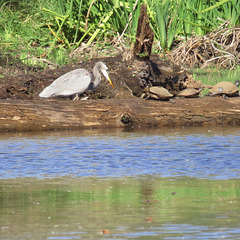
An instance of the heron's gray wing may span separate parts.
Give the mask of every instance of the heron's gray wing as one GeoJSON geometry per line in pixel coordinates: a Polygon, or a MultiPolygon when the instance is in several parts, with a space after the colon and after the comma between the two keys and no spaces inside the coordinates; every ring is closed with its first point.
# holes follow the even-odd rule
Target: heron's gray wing
{"type": "Polygon", "coordinates": [[[51,96],[67,96],[72,95],[77,93],[81,93],[88,89],[88,87],[91,82],[91,75],[87,70],[83,69],[76,69],[61,76],[52,83],[49,87],[49,91],[51,91],[51,96]]]}

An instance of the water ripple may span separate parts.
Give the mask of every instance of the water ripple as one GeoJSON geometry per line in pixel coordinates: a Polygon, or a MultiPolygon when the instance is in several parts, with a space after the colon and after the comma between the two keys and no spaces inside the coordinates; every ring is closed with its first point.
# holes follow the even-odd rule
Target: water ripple
{"type": "Polygon", "coordinates": [[[78,135],[54,135],[26,137],[12,137],[0,139],[0,178],[33,177],[53,177],[69,175],[75,177],[93,176],[110,177],[115,177],[130,176],[148,174],[155,174],[163,177],[186,176],[201,178],[228,179],[240,177],[240,170],[238,160],[240,156],[239,144],[240,140],[240,132],[228,134],[219,132],[211,133],[197,133],[184,134],[182,133],[166,134],[139,132],[123,132],[119,134],[110,133],[106,134],[78,135]]]}

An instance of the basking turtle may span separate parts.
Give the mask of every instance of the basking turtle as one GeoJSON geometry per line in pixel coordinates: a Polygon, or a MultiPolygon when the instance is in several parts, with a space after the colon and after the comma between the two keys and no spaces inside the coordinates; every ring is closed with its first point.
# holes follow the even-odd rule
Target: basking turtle
{"type": "Polygon", "coordinates": [[[220,95],[224,97],[224,98],[230,96],[237,96],[239,91],[238,87],[234,84],[231,82],[220,82],[218,83],[211,88],[213,89],[210,89],[209,93],[212,95],[220,95]]]}
{"type": "Polygon", "coordinates": [[[199,90],[192,88],[187,88],[179,92],[177,96],[179,97],[192,98],[198,97],[198,96],[201,91],[201,89],[197,89],[199,90]]]}
{"type": "Polygon", "coordinates": [[[238,81],[237,79],[234,83],[234,86],[235,84],[238,88],[240,84],[240,83],[239,79],[238,81]]]}
{"type": "Polygon", "coordinates": [[[145,98],[149,99],[148,98],[159,100],[168,100],[173,97],[173,94],[172,94],[165,88],[159,86],[156,86],[152,87],[146,87],[144,91],[146,92],[140,97],[145,98]]]}

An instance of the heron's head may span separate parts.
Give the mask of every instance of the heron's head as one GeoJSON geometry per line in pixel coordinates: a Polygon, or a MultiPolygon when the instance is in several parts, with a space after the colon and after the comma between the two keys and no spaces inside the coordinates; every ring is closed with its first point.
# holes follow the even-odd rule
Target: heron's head
{"type": "Polygon", "coordinates": [[[110,83],[113,88],[114,88],[113,82],[111,80],[109,76],[107,71],[108,69],[108,67],[102,62],[101,61],[101,65],[100,69],[105,77],[110,83]]]}

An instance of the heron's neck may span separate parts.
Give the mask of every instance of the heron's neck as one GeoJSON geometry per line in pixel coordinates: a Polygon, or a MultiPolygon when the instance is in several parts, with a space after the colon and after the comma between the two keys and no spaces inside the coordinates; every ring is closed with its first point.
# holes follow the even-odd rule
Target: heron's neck
{"type": "Polygon", "coordinates": [[[94,69],[93,70],[93,77],[94,75],[93,88],[99,87],[97,86],[99,85],[101,80],[101,76],[98,70],[94,69]]]}

